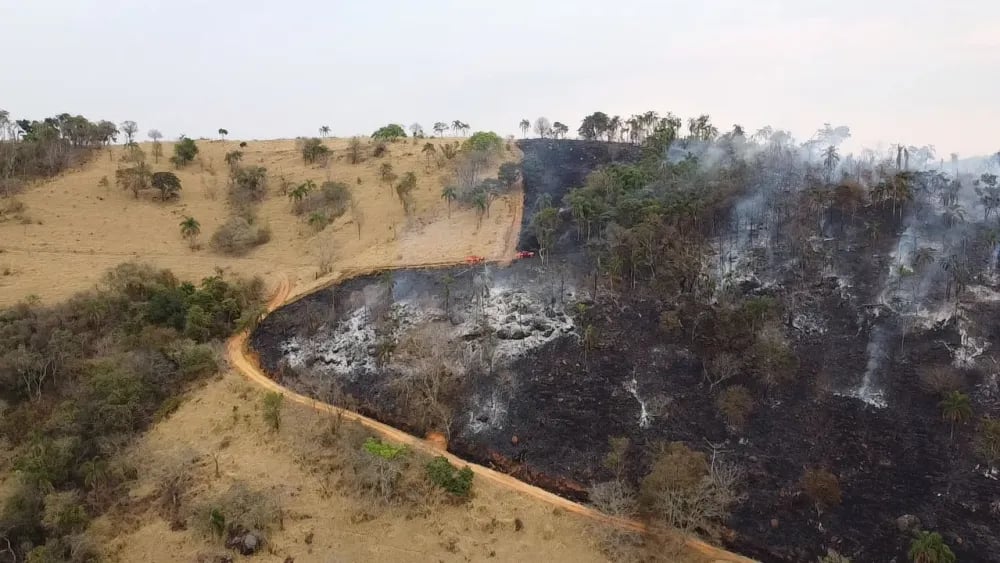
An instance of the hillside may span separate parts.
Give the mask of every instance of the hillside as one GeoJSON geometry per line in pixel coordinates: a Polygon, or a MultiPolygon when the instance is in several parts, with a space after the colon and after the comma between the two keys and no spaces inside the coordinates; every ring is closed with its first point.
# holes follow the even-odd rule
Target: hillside
{"type": "MultiPolygon", "coordinates": [[[[328,166],[305,165],[294,140],[249,141],[242,150],[239,141],[198,141],[199,155],[195,162],[175,172],[183,184],[179,199],[166,202],[155,200],[153,190],[137,198],[115,186],[115,171],[124,150],[118,145],[102,151],[78,168],[32,186],[16,198],[25,206],[18,219],[0,222],[0,304],[12,304],[32,294],[53,303],[94,285],[104,271],[124,261],[137,259],[172,270],[179,278],[199,279],[219,268],[232,273],[263,275],[271,279],[281,271],[300,281],[296,287],[304,287],[330,265],[343,269],[417,262],[459,260],[470,254],[498,256],[503,252],[512,214],[518,210],[518,197],[504,197],[493,204],[491,216],[479,222],[475,209],[454,205],[449,219],[447,202],[440,197],[442,186],[454,172],[451,160],[441,168],[428,163],[419,146],[408,141],[389,144],[389,155],[375,159],[367,145],[365,162],[350,165],[346,158],[349,139],[329,139],[324,142],[334,153],[328,166]],[[223,256],[207,248],[210,235],[230,216],[226,200],[228,176],[225,154],[236,149],[244,151],[243,164],[268,168],[268,194],[257,214],[272,230],[272,240],[240,257],[223,256]],[[318,184],[330,180],[346,183],[359,204],[362,226],[359,238],[355,215],[350,211],[319,233],[290,211],[290,200],[281,193],[282,178],[293,186],[310,179],[318,184]],[[388,161],[398,175],[411,171],[417,175],[414,212],[407,218],[392,188],[379,179],[379,166],[388,161]],[[200,221],[202,250],[191,251],[180,233],[179,224],[187,215],[200,221]],[[98,185],[105,176],[111,185],[98,185]]],[[[140,145],[155,171],[172,169],[165,156],[154,165],[149,142],[140,145]]],[[[422,140],[440,146],[456,139],[422,140]]],[[[172,144],[164,142],[164,155],[171,155],[172,144]]],[[[517,159],[517,153],[508,153],[506,158],[517,159]]]]}
{"type": "MultiPolygon", "coordinates": [[[[998,333],[997,180],[991,175],[954,177],[898,159],[840,169],[811,161],[807,151],[778,141],[755,143],[729,133],[712,141],[681,139],[663,151],[632,151],[606,143],[542,140],[522,141],[526,209],[519,247],[540,257],[498,267],[414,268],[354,277],[290,304],[265,318],[251,339],[264,367],[284,386],[353,408],[418,435],[433,431],[448,436],[451,451],[568,497],[594,502],[597,485],[638,490],[639,501],[627,514],[659,515],[679,525],[711,530],[712,521],[671,503],[684,489],[653,494],[672,478],[658,474],[690,463],[692,482],[741,475],[742,495],[718,488],[726,546],[764,561],[809,561],[833,549],[857,561],[886,561],[905,556],[911,545],[935,533],[963,561],[996,561],[1000,406],[994,342],[998,333]],[[432,370],[433,392],[420,392],[422,368],[432,370]],[[620,461],[618,471],[608,470],[609,455],[620,461]]],[[[687,492],[706,504],[701,487],[687,492]]]]}

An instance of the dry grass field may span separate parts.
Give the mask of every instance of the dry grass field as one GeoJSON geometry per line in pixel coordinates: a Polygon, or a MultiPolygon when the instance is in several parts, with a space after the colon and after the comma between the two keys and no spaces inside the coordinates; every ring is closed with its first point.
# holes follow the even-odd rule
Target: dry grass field
{"type": "MultiPolygon", "coordinates": [[[[226,152],[239,149],[239,141],[198,141],[200,152],[195,162],[176,172],[183,186],[179,199],[160,203],[151,190],[137,198],[115,186],[115,172],[123,149],[117,146],[103,152],[77,169],[37,184],[16,198],[24,205],[20,220],[0,221],[0,305],[9,305],[32,294],[51,304],[96,284],[103,272],[121,262],[134,259],[172,270],[180,278],[198,280],[218,268],[235,273],[256,274],[272,280],[279,271],[290,276],[298,289],[307,287],[320,270],[360,268],[461,259],[470,254],[500,258],[512,228],[519,197],[507,197],[493,203],[490,215],[480,224],[475,210],[454,205],[449,219],[447,202],[440,197],[442,187],[452,173],[452,160],[439,169],[421,153],[423,143],[400,142],[389,144],[389,154],[377,159],[369,155],[358,165],[347,162],[348,139],[328,139],[325,143],[334,153],[327,166],[305,165],[294,140],[247,141],[242,164],[268,168],[268,195],[257,214],[272,231],[271,241],[238,258],[214,253],[207,244],[212,232],[230,216],[227,202],[228,168],[224,160],[226,152]],[[282,180],[295,185],[310,179],[319,184],[328,180],[346,182],[359,204],[357,214],[349,211],[318,234],[303,218],[291,214],[291,201],[280,193],[282,180]],[[378,170],[382,162],[389,162],[398,176],[412,170],[419,179],[414,193],[415,211],[407,217],[392,187],[380,182],[378,170]],[[179,223],[189,215],[201,223],[200,250],[192,251],[180,233],[179,223]],[[107,178],[109,186],[101,186],[101,178],[107,178]],[[356,222],[362,222],[359,238],[356,222]]],[[[148,142],[141,145],[155,171],[173,170],[166,157],[172,154],[172,143],[164,143],[164,156],[154,165],[148,142]]],[[[453,143],[454,139],[432,139],[434,144],[453,143]]],[[[517,160],[516,147],[503,158],[517,160]]]]}

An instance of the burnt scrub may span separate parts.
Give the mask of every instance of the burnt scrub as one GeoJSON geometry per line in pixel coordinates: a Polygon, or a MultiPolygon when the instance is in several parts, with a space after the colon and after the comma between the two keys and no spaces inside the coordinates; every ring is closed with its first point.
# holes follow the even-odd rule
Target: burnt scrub
{"type": "MultiPolygon", "coordinates": [[[[300,299],[266,316],[250,339],[266,370],[288,387],[362,412],[420,436],[432,431],[446,434],[450,451],[577,500],[587,501],[587,488],[612,476],[601,462],[612,438],[629,438],[623,475],[636,485],[650,470],[657,443],[677,441],[740,466],[745,499],[733,508],[721,540],[733,550],[766,561],[811,561],[832,548],[856,561],[904,560],[912,535],[896,522],[904,514],[918,517],[922,529],[939,531],[960,561],[999,561],[1000,482],[975,449],[977,417],[1000,414],[992,345],[1000,334],[1000,296],[988,272],[977,272],[957,294],[944,267],[917,266],[917,278],[907,272],[910,240],[930,237],[931,222],[869,204],[842,216],[830,211],[804,221],[773,203],[798,196],[762,188],[752,176],[720,203],[697,249],[701,276],[715,281],[673,295],[664,286],[687,288],[695,282],[662,268],[644,277],[608,273],[606,260],[599,266],[561,200],[586,177],[586,168],[608,163],[610,156],[580,158],[579,146],[596,152],[601,144],[543,140],[524,143],[526,197],[535,201],[545,192],[562,216],[549,258],[520,260],[505,268],[489,265],[391,271],[358,277],[300,299]],[[952,426],[941,417],[940,397],[920,387],[921,374],[933,366],[953,367],[975,415],[952,426]],[[804,475],[817,470],[836,476],[839,502],[821,502],[805,491],[804,475]],[[717,402],[722,390],[743,386],[753,401],[743,420],[723,415],[717,402]],[[720,383],[710,381],[723,351],[740,366],[720,383]],[[806,233],[790,236],[796,221],[806,224],[806,233]]],[[[527,200],[521,248],[532,248],[530,206],[527,200]]],[[[987,252],[969,260],[988,267],[987,252]]]]}

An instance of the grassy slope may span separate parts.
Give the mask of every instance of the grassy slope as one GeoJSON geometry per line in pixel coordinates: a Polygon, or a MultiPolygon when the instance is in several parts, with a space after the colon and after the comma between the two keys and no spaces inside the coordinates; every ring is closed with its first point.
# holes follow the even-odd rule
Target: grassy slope
{"type": "MultiPolygon", "coordinates": [[[[200,160],[177,172],[184,186],[180,199],[166,204],[154,200],[152,191],[137,200],[113,184],[121,147],[102,152],[82,167],[30,188],[18,198],[27,205],[26,215],[36,222],[26,225],[15,222],[0,223],[0,271],[10,271],[0,277],[0,305],[11,304],[32,293],[51,303],[93,286],[103,272],[122,261],[137,258],[171,270],[179,277],[198,280],[218,267],[235,272],[273,277],[277,272],[286,272],[300,288],[313,279],[321,262],[332,261],[336,269],[464,258],[468,254],[496,255],[502,252],[515,207],[513,197],[493,203],[491,216],[477,228],[476,211],[456,208],[448,220],[446,202],[440,198],[441,185],[452,174],[449,168],[428,167],[419,146],[407,142],[390,145],[390,156],[353,165],[346,162],[347,139],[330,139],[325,142],[335,153],[329,167],[304,165],[293,140],[250,141],[243,159],[244,164],[265,166],[269,173],[269,196],[258,213],[273,231],[272,241],[239,258],[217,255],[206,247],[212,232],[229,216],[225,200],[227,175],[224,154],[238,148],[239,141],[199,141],[200,160]],[[336,180],[345,182],[360,202],[363,218],[360,240],[350,211],[319,234],[291,213],[288,200],[277,192],[281,175],[292,182],[336,180]],[[382,162],[390,162],[398,175],[411,171],[417,173],[416,212],[407,219],[393,189],[380,183],[377,170],[382,162]],[[187,215],[201,222],[203,250],[191,252],[180,235],[178,223],[187,215]],[[108,177],[111,187],[99,187],[101,177],[108,177]]],[[[170,170],[167,160],[162,157],[153,170],[170,170]]],[[[165,154],[172,154],[172,144],[164,143],[165,154]]],[[[141,146],[151,160],[150,145],[141,146]]]]}

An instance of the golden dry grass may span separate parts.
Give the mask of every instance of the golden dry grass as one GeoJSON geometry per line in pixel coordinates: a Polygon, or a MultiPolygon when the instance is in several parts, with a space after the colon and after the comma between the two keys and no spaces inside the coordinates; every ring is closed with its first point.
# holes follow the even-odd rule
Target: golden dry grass
{"type": "MultiPolygon", "coordinates": [[[[249,141],[244,151],[243,165],[258,165],[268,168],[269,196],[259,208],[259,217],[272,228],[272,241],[239,258],[219,255],[207,248],[210,235],[230,216],[226,200],[228,176],[224,155],[239,148],[239,141],[199,141],[199,160],[176,172],[184,185],[179,200],[163,203],[154,199],[152,190],[138,199],[113,185],[122,147],[111,147],[77,169],[34,186],[18,197],[32,222],[10,221],[0,223],[0,274],[0,305],[8,305],[33,294],[50,304],[93,286],[105,270],[133,258],[172,270],[179,278],[198,280],[217,269],[274,279],[280,271],[289,275],[298,287],[307,287],[325,262],[336,268],[360,268],[461,259],[471,254],[500,258],[512,227],[511,216],[518,210],[519,194],[493,203],[491,216],[478,225],[476,211],[455,206],[449,220],[446,202],[440,198],[441,187],[452,172],[448,165],[441,169],[429,164],[421,153],[422,143],[415,145],[409,141],[390,144],[390,155],[353,165],[346,162],[348,139],[327,139],[334,156],[327,167],[304,164],[294,140],[249,141]],[[312,178],[317,184],[329,179],[347,183],[358,202],[363,219],[360,239],[351,211],[319,233],[290,212],[290,201],[278,192],[281,178],[296,184],[312,178]],[[418,177],[415,213],[406,217],[393,189],[379,182],[378,166],[389,161],[398,175],[412,170],[418,177]],[[179,224],[188,215],[200,221],[202,250],[192,251],[180,235],[179,224]],[[106,176],[111,186],[100,187],[101,178],[106,176]]],[[[152,167],[156,171],[172,169],[165,157],[152,167]]],[[[151,148],[147,142],[141,146],[152,164],[151,148]]],[[[172,143],[164,143],[164,155],[172,155],[172,143]]],[[[436,146],[454,139],[432,139],[436,146]]],[[[504,158],[517,159],[516,148],[504,158]]]]}
{"type": "Polygon", "coordinates": [[[281,430],[276,435],[264,426],[259,410],[262,393],[239,376],[229,372],[195,391],[177,412],[142,436],[130,454],[145,467],[121,510],[95,521],[90,531],[112,561],[164,562],[195,561],[198,555],[226,551],[192,529],[173,532],[153,506],[157,483],[165,468],[178,459],[196,459],[192,471],[194,483],[186,503],[198,503],[239,480],[278,499],[284,512],[284,528],[271,535],[269,552],[254,556],[253,561],[281,562],[291,555],[297,563],[340,561],[562,561],[585,562],[605,560],[588,534],[587,520],[486,482],[475,482],[475,497],[465,505],[442,504],[430,515],[418,514],[411,508],[396,507],[378,511],[372,521],[360,522],[351,519],[369,508],[355,495],[334,485],[339,475],[320,470],[312,461],[320,448],[317,437],[330,423],[329,417],[292,402],[284,406],[281,430]],[[515,517],[523,522],[523,530],[515,531],[515,517]],[[314,535],[311,545],[304,540],[311,531],[314,535]],[[219,462],[219,477],[215,475],[215,459],[219,462]]]}

